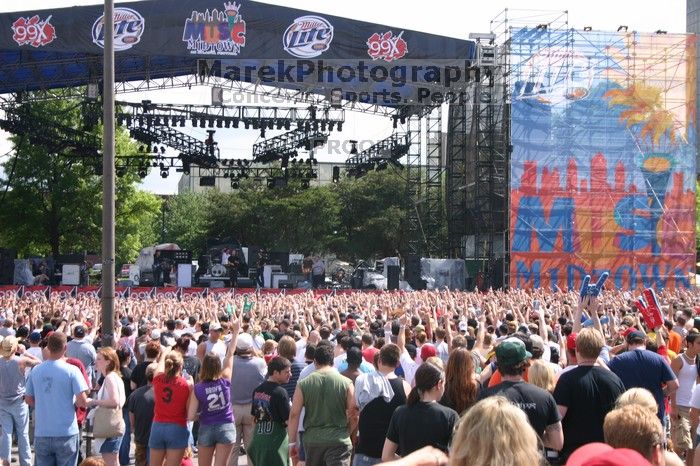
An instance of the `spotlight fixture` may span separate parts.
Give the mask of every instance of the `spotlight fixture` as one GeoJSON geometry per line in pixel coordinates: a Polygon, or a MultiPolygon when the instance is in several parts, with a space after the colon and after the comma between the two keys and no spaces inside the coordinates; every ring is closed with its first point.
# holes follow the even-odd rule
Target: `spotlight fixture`
{"type": "Polygon", "coordinates": [[[231,125],[231,121],[228,119],[226,119],[224,124],[225,126],[225,128],[230,128],[231,125]]]}
{"type": "Polygon", "coordinates": [[[244,125],[245,129],[250,129],[250,121],[248,120],[244,120],[244,125]]]}
{"type": "Polygon", "coordinates": [[[191,120],[192,126],[193,127],[195,128],[198,127],[197,119],[193,119],[191,120]]]}
{"type": "Polygon", "coordinates": [[[239,121],[240,123],[239,119],[235,118],[233,120],[233,128],[239,128],[239,121]]]}
{"type": "Polygon", "coordinates": [[[617,30],[617,32],[627,32],[628,30],[628,26],[626,25],[620,25],[617,30]]]}
{"type": "Polygon", "coordinates": [[[544,23],[537,25],[536,29],[539,30],[547,30],[548,26],[548,24],[544,23]]]}
{"type": "Polygon", "coordinates": [[[214,119],[210,117],[208,120],[208,127],[210,128],[214,127],[214,119]]]}
{"type": "Polygon", "coordinates": [[[166,169],[161,169],[160,174],[161,178],[166,179],[164,178],[168,178],[169,174],[169,171],[166,167],[166,169]]]}
{"type": "Polygon", "coordinates": [[[206,126],[206,119],[204,118],[200,118],[199,123],[199,124],[201,128],[205,128],[206,126]]]}
{"type": "Polygon", "coordinates": [[[138,176],[142,179],[144,179],[147,175],[147,171],[146,167],[142,165],[142,166],[139,167],[138,176]]]}
{"type": "Polygon", "coordinates": [[[288,131],[291,129],[291,123],[289,121],[285,121],[284,124],[284,129],[288,131]]]}
{"type": "Polygon", "coordinates": [[[240,184],[239,180],[235,179],[237,180],[232,179],[231,182],[231,188],[234,190],[236,190],[240,188],[240,184]]]}
{"type": "Polygon", "coordinates": [[[343,128],[343,123],[344,122],[341,121],[337,122],[337,128],[339,132],[342,132],[343,128]]]}
{"type": "Polygon", "coordinates": [[[261,138],[265,138],[266,136],[266,130],[264,126],[263,125],[260,129],[260,136],[261,138]]]}
{"type": "Polygon", "coordinates": [[[223,127],[223,123],[222,120],[218,119],[217,119],[216,123],[216,127],[218,128],[222,128],[223,127]]]}

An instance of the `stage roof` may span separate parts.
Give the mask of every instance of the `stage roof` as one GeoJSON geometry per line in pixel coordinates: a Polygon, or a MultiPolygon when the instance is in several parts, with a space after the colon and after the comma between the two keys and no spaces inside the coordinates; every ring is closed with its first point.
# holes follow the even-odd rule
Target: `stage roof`
{"type": "MultiPolygon", "coordinates": [[[[239,81],[255,82],[328,94],[342,89],[343,94],[365,92],[373,93],[396,92],[401,99],[378,101],[375,95],[373,103],[397,106],[416,99],[424,84],[433,89],[458,87],[464,80],[477,50],[475,42],[251,1],[153,0],[117,4],[115,11],[115,31],[116,81],[122,82],[207,73],[239,81]]],[[[103,41],[102,5],[5,13],[0,15],[0,94],[13,92],[78,86],[101,81],[103,41]]]]}

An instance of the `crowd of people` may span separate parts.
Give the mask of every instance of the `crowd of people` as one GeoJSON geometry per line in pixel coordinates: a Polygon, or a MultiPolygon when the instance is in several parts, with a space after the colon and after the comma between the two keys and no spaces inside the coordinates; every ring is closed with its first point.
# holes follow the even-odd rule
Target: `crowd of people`
{"type": "Polygon", "coordinates": [[[244,455],[249,465],[482,465],[700,465],[700,454],[694,451],[700,439],[700,294],[691,290],[658,291],[664,323],[651,329],[637,309],[633,293],[608,290],[582,297],[578,291],[513,290],[480,292],[440,291],[328,294],[218,296],[115,300],[114,341],[102,333],[100,302],[96,297],[0,296],[0,461],[9,466],[14,438],[20,466],[36,465],[190,465],[194,456],[200,465],[236,466],[244,455]]]}

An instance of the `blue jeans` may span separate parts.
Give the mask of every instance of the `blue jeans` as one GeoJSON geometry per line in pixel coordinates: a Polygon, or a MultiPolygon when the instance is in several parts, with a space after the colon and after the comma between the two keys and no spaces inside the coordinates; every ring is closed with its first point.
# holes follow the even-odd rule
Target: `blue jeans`
{"type": "Polygon", "coordinates": [[[119,464],[123,466],[128,465],[130,461],[130,451],[131,429],[129,416],[129,412],[126,405],[122,408],[123,412],[123,416],[125,424],[125,432],[121,442],[119,453],[119,464]]]}
{"type": "Polygon", "coordinates": [[[35,449],[35,464],[38,466],[76,466],[78,458],[79,433],[71,436],[51,437],[35,437],[34,447],[35,449]]]}
{"type": "Polygon", "coordinates": [[[31,450],[29,438],[29,412],[27,404],[21,399],[11,403],[4,402],[0,403],[0,425],[2,434],[0,438],[0,460],[5,460],[10,463],[12,439],[13,433],[16,433],[18,440],[18,449],[20,464],[22,466],[31,466],[31,450]]]}
{"type": "Polygon", "coordinates": [[[368,456],[361,454],[355,454],[353,461],[352,466],[373,466],[382,463],[381,458],[372,458],[368,456]]]}

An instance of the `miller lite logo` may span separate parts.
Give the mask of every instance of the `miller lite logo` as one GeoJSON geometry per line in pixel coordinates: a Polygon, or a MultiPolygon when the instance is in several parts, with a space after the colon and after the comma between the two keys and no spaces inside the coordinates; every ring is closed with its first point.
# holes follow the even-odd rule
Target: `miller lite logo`
{"type": "Polygon", "coordinates": [[[332,25],[323,17],[309,15],[298,18],[288,27],[283,36],[283,44],[284,50],[294,56],[301,58],[313,58],[318,56],[328,50],[333,39],[334,29],[332,25]]]}
{"type": "MultiPolygon", "coordinates": [[[[113,34],[115,51],[122,51],[130,49],[139,42],[144,31],[145,27],[145,20],[137,11],[127,8],[114,8],[114,30],[113,34]]],[[[104,15],[101,15],[94,23],[92,29],[92,34],[93,42],[100,47],[104,49],[104,15]]]]}

